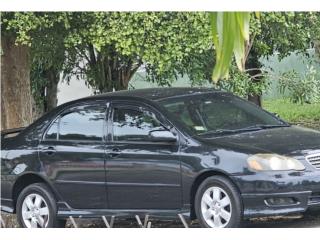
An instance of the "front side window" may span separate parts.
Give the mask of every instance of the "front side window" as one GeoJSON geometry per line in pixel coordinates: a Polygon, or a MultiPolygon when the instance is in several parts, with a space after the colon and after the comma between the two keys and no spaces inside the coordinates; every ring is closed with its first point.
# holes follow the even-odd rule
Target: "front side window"
{"type": "Polygon", "coordinates": [[[51,126],[47,132],[45,136],[45,139],[50,140],[57,140],[58,138],[58,129],[59,119],[60,118],[56,119],[54,123],[51,126]]]}
{"type": "Polygon", "coordinates": [[[89,106],[87,107],[79,108],[71,111],[62,115],[53,123],[49,129],[46,134],[45,139],[69,140],[80,141],[101,141],[103,137],[103,126],[105,119],[105,109],[99,107],[95,107],[89,106]]]}
{"type": "Polygon", "coordinates": [[[126,108],[115,108],[113,115],[113,141],[148,141],[150,132],[156,130],[166,130],[161,124],[156,118],[154,114],[150,112],[126,108]]]}

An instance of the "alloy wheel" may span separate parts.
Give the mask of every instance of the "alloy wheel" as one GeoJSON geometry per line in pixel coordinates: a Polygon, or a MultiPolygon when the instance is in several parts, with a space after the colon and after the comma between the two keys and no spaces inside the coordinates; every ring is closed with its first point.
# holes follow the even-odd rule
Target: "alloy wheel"
{"type": "Polygon", "coordinates": [[[33,193],[26,196],[23,202],[22,207],[22,215],[23,221],[26,227],[31,228],[39,228],[37,227],[43,228],[47,227],[49,220],[49,210],[48,205],[43,197],[38,194],[33,193]]]}
{"type": "Polygon", "coordinates": [[[222,188],[218,187],[209,187],[204,193],[201,200],[201,211],[203,218],[208,225],[213,228],[222,228],[226,226],[230,222],[232,214],[232,209],[231,200],[228,194],[222,188]]]}

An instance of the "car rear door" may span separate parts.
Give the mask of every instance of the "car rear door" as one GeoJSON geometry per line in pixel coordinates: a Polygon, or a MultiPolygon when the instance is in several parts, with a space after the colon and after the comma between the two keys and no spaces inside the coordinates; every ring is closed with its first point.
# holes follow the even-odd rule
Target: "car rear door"
{"type": "Polygon", "coordinates": [[[47,130],[39,146],[39,155],[46,173],[54,185],[61,197],[71,208],[82,209],[107,208],[107,201],[105,185],[105,150],[104,131],[106,123],[106,104],[85,104],[85,105],[73,107],[60,114],[47,130]]]}
{"type": "Polygon", "coordinates": [[[155,130],[164,129],[164,125],[161,122],[159,113],[149,107],[139,103],[117,102],[113,102],[109,112],[108,131],[109,135],[106,147],[107,160],[106,165],[106,176],[109,204],[109,208],[116,209],[178,209],[182,207],[181,184],[181,169],[179,155],[179,141],[174,143],[158,142],[152,142],[147,138],[150,131],[155,130]]]}

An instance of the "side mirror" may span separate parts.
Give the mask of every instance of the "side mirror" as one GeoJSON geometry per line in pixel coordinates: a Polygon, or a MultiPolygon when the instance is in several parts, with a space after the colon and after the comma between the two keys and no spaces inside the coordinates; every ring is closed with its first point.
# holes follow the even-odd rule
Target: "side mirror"
{"type": "Polygon", "coordinates": [[[150,131],[149,134],[150,140],[153,142],[175,142],[177,141],[177,137],[170,131],[166,130],[153,130],[155,131],[150,131]]]}

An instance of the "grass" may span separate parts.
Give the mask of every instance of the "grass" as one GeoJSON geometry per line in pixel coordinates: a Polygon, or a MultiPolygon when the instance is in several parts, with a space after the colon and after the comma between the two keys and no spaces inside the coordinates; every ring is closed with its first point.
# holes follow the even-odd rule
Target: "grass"
{"type": "Polygon", "coordinates": [[[320,129],[320,103],[312,104],[295,104],[286,99],[280,99],[276,100],[265,100],[263,103],[263,107],[267,110],[271,112],[276,113],[283,119],[291,123],[304,125],[315,128],[320,129]]]}

